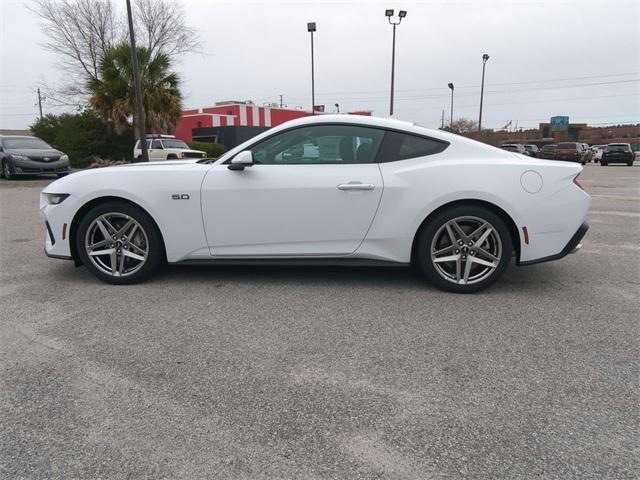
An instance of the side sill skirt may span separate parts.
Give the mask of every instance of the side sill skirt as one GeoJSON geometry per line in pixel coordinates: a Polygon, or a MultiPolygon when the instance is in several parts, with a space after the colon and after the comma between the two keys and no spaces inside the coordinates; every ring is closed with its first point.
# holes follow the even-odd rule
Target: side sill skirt
{"type": "Polygon", "coordinates": [[[184,260],[179,262],[171,263],[169,265],[214,265],[223,266],[227,265],[234,266],[337,266],[360,267],[409,267],[410,263],[405,263],[370,259],[344,258],[265,258],[243,259],[239,258],[229,259],[213,258],[211,259],[206,259],[184,260]]]}

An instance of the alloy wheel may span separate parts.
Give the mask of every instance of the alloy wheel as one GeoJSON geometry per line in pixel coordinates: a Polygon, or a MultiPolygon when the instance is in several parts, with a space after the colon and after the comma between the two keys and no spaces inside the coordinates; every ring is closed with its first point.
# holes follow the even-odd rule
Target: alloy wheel
{"type": "Polygon", "coordinates": [[[477,283],[486,279],[498,268],[502,254],[502,242],[496,228],[489,222],[481,218],[473,216],[463,216],[449,220],[441,226],[433,237],[430,248],[431,260],[436,271],[445,280],[456,284],[467,285],[477,283]]]}
{"type": "Polygon", "coordinates": [[[149,242],[146,232],[139,222],[130,216],[122,213],[111,212],[102,214],[93,220],[86,231],[85,240],[85,250],[88,257],[95,267],[105,274],[116,277],[124,277],[132,275],[141,269],[146,262],[149,254],[149,242]]]}

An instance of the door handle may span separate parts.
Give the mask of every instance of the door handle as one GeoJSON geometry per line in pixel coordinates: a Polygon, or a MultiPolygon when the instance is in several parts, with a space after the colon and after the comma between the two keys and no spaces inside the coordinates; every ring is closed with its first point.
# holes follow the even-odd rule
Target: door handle
{"type": "Polygon", "coordinates": [[[353,182],[346,183],[337,185],[337,189],[343,191],[359,191],[372,190],[375,188],[374,184],[367,183],[353,182]]]}

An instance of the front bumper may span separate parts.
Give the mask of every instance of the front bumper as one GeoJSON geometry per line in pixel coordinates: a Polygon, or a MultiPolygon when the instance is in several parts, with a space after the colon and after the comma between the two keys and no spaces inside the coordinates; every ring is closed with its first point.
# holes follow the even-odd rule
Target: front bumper
{"type": "Polygon", "coordinates": [[[45,162],[30,160],[13,159],[13,174],[18,175],[33,175],[48,174],[67,173],[71,172],[70,165],[68,160],[58,160],[50,162],[45,162]]]}
{"type": "Polygon", "coordinates": [[[522,261],[517,264],[520,266],[526,266],[560,259],[571,253],[576,253],[582,246],[581,242],[589,228],[589,224],[585,221],[581,225],[562,250],[562,251],[556,254],[541,258],[528,261],[522,261]]]}

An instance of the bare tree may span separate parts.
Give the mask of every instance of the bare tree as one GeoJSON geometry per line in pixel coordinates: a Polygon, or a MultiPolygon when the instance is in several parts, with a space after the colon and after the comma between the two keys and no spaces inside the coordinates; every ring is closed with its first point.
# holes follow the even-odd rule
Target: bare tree
{"type": "Polygon", "coordinates": [[[477,130],[478,124],[477,122],[469,119],[464,118],[460,118],[453,121],[453,124],[449,127],[445,127],[445,129],[451,131],[455,133],[468,133],[477,130]]]}
{"type": "Polygon", "coordinates": [[[186,53],[200,51],[201,43],[196,30],[187,26],[184,20],[184,11],[182,5],[166,0],[137,0],[134,5],[134,15],[137,36],[140,40],[140,46],[145,46],[153,57],[157,53],[167,54],[170,58],[186,53]]]}
{"type": "Polygon", "coordinates": [[[43,22],[43,29],[47,39],[43,46],[61,57],[65,70],[80,78],[97,78],[100,60],[106,51],[112,48],[116,42],[120,28],[111,0],[34,0],[32,10],[39,15],[43,22]]]}
{"type": "MultiPolygon", "coordinates": [[[[128,38],[124,11],[116,9],[114,0],[33,0],[28,7],[41,18],[46,39],[44,46],[62,59],[61,65],[70,80],[62,85],[43,84],[42,88],[48,92],[47,96],[54,105],[62,106],[86,104],[87,92],[86,86],[88,81],[99,79],[100,73],[100,63],[106,52],[112,50],[114,46],[128,38]]],[[[182,6],[167,0],[135,0],[136,35],[141,45],[146,46],[153,55],[160,53],[166,54],[172,60],[185,53],[199,51],[200,42],[197,32],[186,25],[182,6]]]]}

